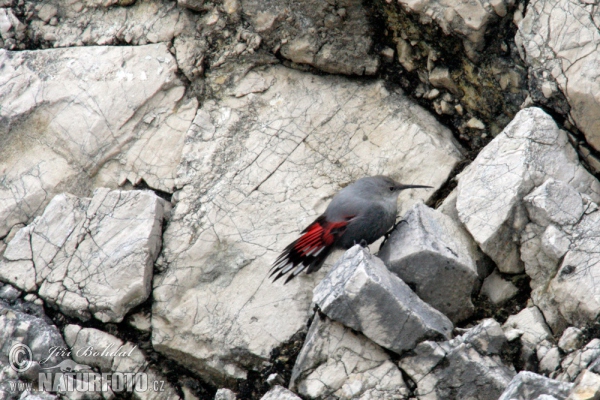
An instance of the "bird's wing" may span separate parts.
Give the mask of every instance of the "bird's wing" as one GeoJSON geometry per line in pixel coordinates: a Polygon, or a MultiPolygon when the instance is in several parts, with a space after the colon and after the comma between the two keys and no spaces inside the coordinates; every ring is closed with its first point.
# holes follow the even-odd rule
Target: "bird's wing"
{"type": "Polygon", "coordinates": [[[274,263],[270,277],[276,274],[275,281],[294,269],[291,275],[287,278],[286,283],[307,268],[308,273],[318,270],[331,250],[334,243],[343,233],[347,225],[351,218],[333,222],[327,221],[324,215],[318,218],[303,231],[301,237],[287,246],[274,263]]]}

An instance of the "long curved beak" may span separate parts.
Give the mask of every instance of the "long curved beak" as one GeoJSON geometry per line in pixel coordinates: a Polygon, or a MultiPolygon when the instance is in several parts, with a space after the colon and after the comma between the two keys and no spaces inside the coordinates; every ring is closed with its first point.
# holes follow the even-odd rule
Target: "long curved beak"
{"type": "Polygon", "coordinates": [[[397,190],[411,189],[416,188],[432,188],[434,187],[423,185],[410,185],[398,184],[396,187],[397,190]]]}

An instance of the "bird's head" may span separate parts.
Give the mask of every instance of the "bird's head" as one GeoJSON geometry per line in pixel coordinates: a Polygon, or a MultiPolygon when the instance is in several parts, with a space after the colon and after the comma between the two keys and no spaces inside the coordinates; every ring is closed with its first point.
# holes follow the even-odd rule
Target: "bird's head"
{"type": "Polygon", "coordinates": [[[402,184],[397,182],[391,178],[386,176],[381,175],[368,178],[365,178],[370,180],[369,184],[372,188],[373,192],[383,197],[396,199],[401,191],[403,190],[415,188],[433,188],[430,186],[422,185],[402,184]]]}

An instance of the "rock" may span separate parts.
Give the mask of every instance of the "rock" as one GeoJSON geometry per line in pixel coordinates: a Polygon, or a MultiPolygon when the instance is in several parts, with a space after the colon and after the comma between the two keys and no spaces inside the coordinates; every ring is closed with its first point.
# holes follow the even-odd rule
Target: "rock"
{"type": "MultiPolygon", "coordinates": [[[[161,263],[164,273],[154,277],[152,324],[154,348],[222,387],[225,380],[244,378],[249,369],[262,369],[272,351],[305,327],[311,309],[312,289],[328,269],[327,265],[317,274],[300,276],[285,286],[271,283],[266,277],[269,267],[284,247],[324,210],[331,196],[346,184],[366,175],[387,174],[407,183],[417,182],[439,188],[462,157],[450,131],[442,127],[433,117],[400,95],[387,92],[381,82],[360,83],[333,76],[317,76],[279,67],[256,70],[226,92],[219,101],[207,100],[197,114],[187,138],[177,184],[181,189],[172,198],[176,204],[165,233],[161,263]]],[[[402,211],[434,191],[413,191],[401,194],[402,211]]]]}
{"type": "Polygon", "coordinates": [[[537,307],[530,307],[524,309],[517,314],[509,317],[503,326],[503,330],[514,329],[520,329],[523,333],[521,337],[522,341],[529,343],[535,347],[543,340],[547,340],[552,338],[552,334],[545,322],[543,316],[537,307]]]}
{"type": "Polygon", "coordinates": [[[452,93],[458,95],[460,94],[460,90],[452,79],[452,78],[448,69],[443,67],[436,67],[430,72],[429,77],[429,81],[434,87],[446,89],[452,93]]]}
{"type": "Polygon", "coordinates": [[[204,0],[177,0],[177,4],[182,7],[183,7],[196,11],[200,12],[205,10],[207,6],[204,4],[204,0]]]}
{"type": "Polygon", "coordinates": [[[468,249],[460,240],[456,240],[456,227],[451,218],[422,204],[418,203],[402,217],[406,222],[397,226],[379,252],[379,256],[391,272],[395,274],[412,287],[420,298],[447,316],[455,323],[472,316],[474,307],[471,301],[471,296],[478,278],[476,265],[468,249]]]}
{"type": "Polygon", "coordinates": [[[417,15],[424,21],[434,21],[443,31],[447,35],[452,34],[462,39],[466,53],[471,60],[478,60],[477,52],[483,50],[485,43],[485,35],[489,26],[493,26],[500,16],[506,15],[507,9],[514,4],[510,1],[496,0],[476,2],[467,4],[458,2],[445,2],[436,0],[427,2],[416,2],[408,0],[401,0],[397,2],[406,10],[417,15]]]}
{"type": "Polygon", "coordinates": [[[533,368],[536,362],[537,353],[536,348],[543,340],[552,340],[552,334],[546,323],[542,314],[537,307],[530,307],[524,309],[517,314],[509,317],[503,326],[503,330],[508,334],[508,330],[517,330],[520,332],[521,352],[520,356],[522,364],[527,368],[533,368]]]}
{"type": "Polygon", "coordinates": [[[600,184],[579,163],[576,153],[569,143],[566,133],[558,128],[550,116],[536,108],[528,108],[519,112],[508,126],[481,151],[475,160],[460,176],[457,190],[458,194],[456,205],[460,219],[484,252],[496,262],[500,271],[506,273],[519,273],[524,269],[519,250],[519,237],[529,219],[522,201],[527,194],[550,178],[566,182],[575,189],[596,199],[600,197],[600,184]]]}
{"type": "Polygon", "coordinates": [[[538,356],[539,362],[539,371],[546,374],[550,374],[557,370],[560,365],[561,359],[561,355],[558,347],[553,347],[542,357],[538,356]]]}
{"type": "Polygon", "coordinates": [[[129,310],[145,301],[150,294],[154,263],[161,247],[161,234],[164,206],[164,201],[149,191],[111,191],[107,189],[97,189],[92,198],[80,198],[67,194],[62,194],[55,197],[46,208],[42,216],[29,226],[22,228],[8,245],[3,258],[0,262],[0,277],[25,291],[37,291],[38,295],[51,305],[56,305],[64,314],[86,320],[92,315],[103,322],[120,322],[129,310]]]}
{"type": "Polygon", "coordinates": [[[202,76],[204,69],[204,65],[205,55],[208,49],[208,44],[205,40],[201,40],[188,37],[177,37],[174,41],[174,45],[177,63],[180,67],[187,78],[192,81],[202,76]]]}
{"type": "MultiPolygon", "coordinates": [[[[30,37],[35,41],[50,43],[54,47],[71,47],[87,45],[109,45],[123,43],[130,45],[145,45],[149,43],[163,43],[170,42],[183,31],[191,31],[195,29],[192,16],[176,6],[175,2],[164,3],[158,0],[138,1],[130,7],[107,7],[102,4],[109,2],[91,1],[85,3],[86,7],[85,12],[81,12],[82,2],[64,2],[60,0],[49,0],[44,3],[44,7],[60,16],[60,23],[56,25],[47,24],[34,21],[28,25],[30,37]]],[[[47,18],[51,13],[44,13],[40,16],[40,11],[36,14],[39,19],[47,18]]],[[[30,4],[36,4],[36,0],[25,0],[30,4]]],[[[117,2],[111,0],[111,5],[117,2]]]]}
{"type": "Polygon", "coordinates": [[[7,302],[11,302],[15,300],[21,296],[22,292],[14,287],[14,286],[8,284],[4,284],[0,283],[0,299],[7,301],[7,302]]]}
{"type": "Polygon", "coordinates": [[[18,399],[21,395],[25,397],[27,393],[23,391],[25,387],[25,382],[37,382],[38,374],[45,365],[56,365],[67,358],[59,352],[52,351],[53,348],[67,348],[59,331],[44,313],[41,307],[27,303],[20,302],[10,305],[0,299],[0,394],[7,399],[18,399]],[[12,357],[16,355],[20,363],[11,362],[12,357]],[[15,366],[19,371],[12,370],[15,366]],[[17,386],[12,388],[11,384],[17,386]]]}
{"type": "Polygon", "coordinates": [[[367,12],[360,0],[345,0],[336,5],[332,3],[315,0],[241,0],[243,13],[263,39],[269,48],[278,49],[282,56],[296,63],[309,64],[328,73],[352,75],[375,75],[379,66],[379,58],[370,52],[373,45],[372,31],[367,12]]]}
{"type": "Polygon", "coordinates": [[[445,342],[438,342],[426,341],[421,343],[407,356],[401,359],[399,364],[401,369],[417,384],[415,395],[421,399],[497,399],[511,379],[516,374],[511,366],[506,366],[501,360],[499,356],[506,339],[499,324],[492,319],[486,319],[481,323],[455,339],[445,342]],[[485,386],[485,390],[480,389],[485,386]]]}
{"type": "Polygon", "coordinates": [[[168,192],[173,192],[176,169],[180,159],[185,133],[190,126],[197,107],[197,100],[183,100],[185,89],[176,75],[177,67],[165,44],[136,47],[83,47],[11,53],[0,49],[0,103],[14,105],[0,108],[0,136],[8,138],[0,150],[0,170],[3,174],[4,184],[0,191],[0,237],[5,236],[15,224],[29,222],[40,213],[55,194],[66,191],[79,195],[86,195],[94,185],[106,185],[114,188],[128,180],[135,185],[143,180],[152,187],[168,192]]]}
{"type": "Polygon", "coordinates": [[[565,352],[569,353],[581,347],[583,338],[583,332],[579,328],[573,327],[568,327],[563,333],[558,343],[558,347],[565,352]]]}
{"type": "Polygon", "coordinates": [[[580,374],[566,400],[595,400],[600,398],[600,375],[599,375],[587,370],[585,370],[580,374]]]}
{"type": "MultiPolygon", "coordinates": [[[[596,67],[600,62],[600,54],[596,50],[600,42],[600,33],[597,27],[597,16],[593,2],[582,2],[575,0],[559,0],[551,4],[541,0],[535,0],[528,5],[525,17],[518,24],[518,31],[515,41],[522,46],[522,56],[530,66],[530,74],[539,71],[535,89],[542,92],[547,84],[557,86],[566,98],[570,107],[569,114],[579,129],[584,133],[587,140],[596,150],[600,149],[600,121],[597,117],[600,113],[600,82],[598,78],[600,71],[596,67]]],[[[562,107],[558,107],[559,111],[563,111],[562,107]]]]}
{"type": "Polygon", "coordinates": [[[302,400],[297,395],[281,386],[276,385],[263,396],[260,400],[302,400]]]}
{"type": "Polygon", "coordinates": [[[511,282],[502,278],[496,269],[492,274],[487,277],[484,281],[481,288],[481,293],[487,297],[494,305],[499,305],[512,298],[518,293],[518,288],[511,282]]]}
{"type": "Polygon", "coordinates": [[[402,399],[408,397],[408,390],[405,384],[400,371],[394,364],[386,352],[361,334],[356,334],[341,324],[316,315],[311,325],[304,344],[294,366],[290,383],[290,389],[296,390],[303,396],[310,398],[319,398],[332,397],[338,399],[402,399]]]}
{"type": "Polygon", "coordinates": [[[371,255],[357,244],[345,253],[332,268],[326,277],[314,290],[313,302],[330,318],[362,333],[376,343],[399,354],[414,347],[419,342],[429,339],[450,339],[453,327],[452,323],[441,313],[422,301],[403,281],[389,271],[380,259],[371,255]]]}
{"type": "Polygon", "coordinates": [[[590,366],[590,370],[594,371],[595,366],[591,364],[600,357],[600,339],[593,339],[585,346],[582,349],[574,351],[564,357],[561,363],[562,373],[557,376],[557,379],[567,382],[573,382],[581,374],[579,373],[590,366]]]}
{"type": "Polygon", "coordinates": [[[542,395],[552,396],[557,399],[564,399],[569,393],[574,384],[557,381],[528,371],[522,371],[515,376],[498,400],[520,400],[541,399],[542,395]]]}
{"type": "Polygon", "coordinates": [[[1,46],[9,50],[13,50],[19,48],[23,48],[22,43],[26,37],[26,26],[18,19],[10,8],[0,8],[0,41],[4,44],[1,46]]]}
{"type": "MultiPolygon", "coordinates": [[[[94,328],[83,328],[77,325],[69,324],[64,329],[64,337],[74,361],[78,363],[77,368],[96,368],[102,373],[108,374],[113,373],[120,373],[126,376],[136,376],[142,373],[148,377],[147,390],[143,385],[138,387],[138,382],[132,380],[130,386],[114,387],[114,380],[109,380],[108,393],[123,394],[130,392],[133,398],[137,400],[168,399],[180,399],[173,386],[151,368],[148,367],[148,363],[143,352],[134,344],[130,342],[125,342],[114,336],[94,328]],[[161,386],[155,385],[155,381],[161,386]]],[[[107,395],[107,391],[103,389],[103,395],[107,395]]]]}
{"type": "Polygon", "coordinates": [[[228,389],[224,388],[217,390],[216,394],[215,395],[214,400],[236,400],[236,396],[234,392],[228,389]]]}

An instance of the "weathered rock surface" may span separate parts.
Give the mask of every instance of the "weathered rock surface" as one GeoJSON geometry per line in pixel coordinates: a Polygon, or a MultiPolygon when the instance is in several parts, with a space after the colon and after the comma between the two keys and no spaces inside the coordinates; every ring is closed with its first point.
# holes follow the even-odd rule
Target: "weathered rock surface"
{"type": "Polygon", "coordinates": [[[457,227],[451,218],[422,204],[418,203],[403,216],[405,223],[401,223],[392,233],[378,254],[389,270],[396,274],[405,282],[415,288],[416,294],[426,302],[446,315],[455,323],[471,316],[474,308],[470,298],[478,278],[475,261],[469,251],[469,246],[461,242],[457,227]]]}
{"type": "Polygon", "coordinates": [[[288,0],[242,0],[241,4],[244,14],[251,22],[256,32],[260,34],[266,45],[275,52],[279,51],[283,57],[300,64],[308,64],[330,73],[353,75],[372,75],[376,73],[379,65],[379,58],[372,53],[373,41],[372,35],[373,31],[365,8],[360,0],[344,0],[333,2],[325,2],[317,0],[302,0],[298,1],[288,0]]]}
{"type": "Polygon", "coordinates": [[[397,0],[404,9],[418,15],[423,23],[429,23],[433,20],[443,31],[447,35],[452,34],[462,39],[466,53],[472,60],[477,60],[479,56],[477,52],[482,50],[485,44],[485,36],[488,26],[502,17],[506,16],[508,11],[514,4],[514,0],[486,0],[467,3],[435,0],[418,1],[406,0],[397,0]]]}
{"type": "Polygon", "coordinates": [[[77,325],[67,325],[64,330],[65,340],[71,352],[73,360],[80,364],[79,368],[86,366],[96,368],[102,373],[114,373],[131,374],[146,373],[148,378],[148,385],[146,389],[144,384],[133,379],[125,382],[124,388],[115,388],[111,386],[113,381],[109,383],[109,393],[113,392],[121,394],[126,393],[131,393],[134,399],[139,400],[162,399],[167,400],[176,400],[180,398],[171,384],[163,377],[155,371],[148,367],[148,363],[142,351],[134,344],[130,342],[125,342],[114,336],[93,328],[83,328],[77,325]],[[154,382],[160,382],[161,391],[153,389],[160,387],[154,385],[154,382]]]}
{"type": "Polygon", "coordinates": [[[511,315],[504,324],[503,328],[507,337],[519,337],[521,348],[520,358],[523,366],[527,368],[531,368],[536,364],[537,350],[539,344],[543,341],[547,340],[552,340],[552,333],[547,325],[541,312],[537,307],[529,307],[524,309],[515,315],[511,315]]]}
{"type": "Polygon", "coordinates": [[[524,268],[519,249],[520,235],[528,221],[523,199],[527,194],[550,178],[566,182],[574,189],[596,200],[600,199],[600,183],[580,165],[576,153],[569,143],[566,133],[558,128],[551,117],[538,108],[530,108],[520,111],[510,124],[487,146],[483,149],[472,164],[461,174],[458,186],[457,208],[460,219],[484,252],[495,261],[502,273],[520,273],[524,268]]]}
{"type": "Polygon", "coordinates": [[[329,317],[347,326],[360,332],[378,344],[397,353],[412,349],[416,344],[424,340],[450,339],[454,325],[445,316],[424,302],[400,279],[388,270],[381,260],[370,254],[358,244],[345,253],[332,268],[328,274],[314,290],[313,302],[329,317]]]}
{"type": "MultiPolygon", "coordinates": [[[[320,77],[278,67],[251,72],[220,101],[207,101],[198,112],[187,138],[181,167],[172,219],[164,235],[162,264],[166,271],[155,279],[153,314],[153,344],[156,349],[196,371],[218,380],[246,377],[247,368],[255,368],[268,359],[271,351],[304,327],[309,314],[312,288],[319,276],[302,276],[285,286],[270,283],[266,276],[269,266],[284,247],[325,208],[329,198],[345,184],[365,175],[387,174],[407,183],[416,182],[439,187],[462,156],[449,131],[402,96],[386,91],[380,82],[359,84],[339,77],[320,77]]],[[[402,194],[403,210],[429,194],[424,191],[402,194]]]]}
{"type": "Polygon", "coordinates": [[[566,400],[592,400],[597,399],[600,395],[600,375],[599,375],[588,370],[583,371],[575,382],[575,384],[566,400]]]}
{"type": "Polygon", "coordinates": [[[487,277],[484,281],[481,288],[481,293],[485,295],[493,304],[500,304],[514,297],[518,292],[518,288],[511,282],[502,278],[496,269],[492,274],[487,277]]]}
{"type": "Polygon", "coordinates": [[[504,364],[499,357],[502,348],[506,342],[506,338],[499,324],[492,319],[487,319],[462,335],[450,341],[444,342],[436,342],[428,341],[420,343],[409,356],[400,359],[400,367],[417,385],[415,395],[420,399],[485,399],[496,400],[511,380],[515,373],[513,368],[504,364]]]}
{"type": "Polygon", "coordinates": [[[584,133],[587,140],[596,150],[600,149],[600,72],[597,67],[600,63],[600,53],[598,49],[600,42],[600,35],[598,10],[594,2],[570,0],[547,1],[535,0],[528,4],[525,16],[519,23],[516,41],[522,45],[523,52],[522,57],[527,61],[531,74],[538,76],[534,90],[541,92],[541,96],[551,100],[565,95],[571,110],[558,110],[567,112],[580,130],[584,133]]]}
{"type": "Polygon", "coordinates": [[[92,198],[79,198],[65,193],[54,197],[41,216],[18,232],[8,245],[0,264],[0,278],[25,291],[37,291],[38,295],[50,304],[58,306],[63,313],[85,320],[92,316],[104,322],[120,322],[129,310],[145,301],[150,294],[154,263],[161,246],[161,232],[165,202],[150,191],[111,191],[107,189],[97,189],[92,198]]]}
{"type": "Polygon", "coordinates": [[[91,187],[105,185],[113,188],[128,181],[136,185],[142,180],[154,188],[169,192],[173,191],[176,168],[180,160],[184,137],[196,112],[197,100],[184,100],[185,87],[176,76],[177,66],[165,44],[135,47],[95,47],[16,52],[0,51],[0,135],[3,139],[0,149],[0,172],[3,177],[0,187],[0,237],[5,236],[17,223],[28,223],[39,214],[54,195],[66,191],[85,196],[91,187]]]}
{"type": "Polygon", "coordinates": [[[403,399],[408,397],[408,391],[400,371],[385,351],[362,335],[353,332],[339,323],[316,315],[309,330],[303,347],[296,361],[292,374],[290,388],[309,398],[366,399],[403,399]]]}
{"type": "Polygon", "coordinates": [[[581,349],[571,352],[562,360],[561,365],[562,372],[556,376],[557,379],[568,382],[573,382],[579,375],[579,374],[589,366],[593,371],[596,367],[592,363],[596,364],[596,362],[600,356],[600,339],[593,339],[581,349]]]}
{"type": "Polygon", "coordinates": [[[289,390],[281,386],[276,385],[263,396],[260,400],[302,400],[298,396],[289,390]]]}
{"type": "Polygon", "coordinates": [[[569,393],[573,384],[550,379],[532,372],[526,371],[522,371],[515,376],[498,400],[520,400],[543,399],[543,395],[552,396],[557,399],[564,399],[569,393]]]}
{"type": "Polygon", "coordinates": [[[17,391],[19,383],[34,382],[38,380],[38,372],[46,365],[57,365],[66,358],[61,354],[54,353],[50,350],[54,347],[66,348],[65,343],[59,331],[44,314],[42,307],[29,303],[17,301],[10,304],[4,300],[0,299],[0,395],[4,399],[17,399],[24,393],[22,389],[17,391]],[[12,364],[19,369],[18,373],[11,366],[11,356],[22,362],[12,364]],[[31,358],[28,358],[28,352],[23,346],[29,346],[31,358]],[[25,360],[33,361],[29,364],[25,360]]]}

